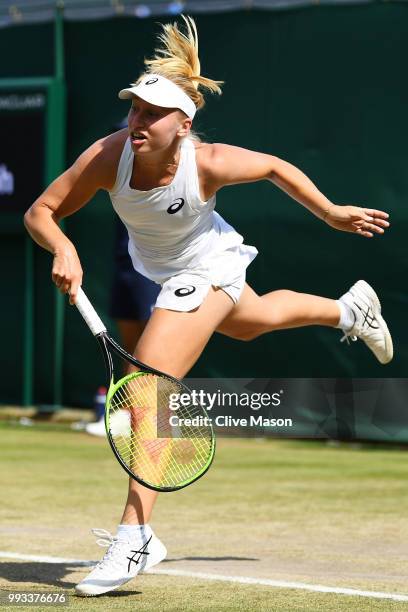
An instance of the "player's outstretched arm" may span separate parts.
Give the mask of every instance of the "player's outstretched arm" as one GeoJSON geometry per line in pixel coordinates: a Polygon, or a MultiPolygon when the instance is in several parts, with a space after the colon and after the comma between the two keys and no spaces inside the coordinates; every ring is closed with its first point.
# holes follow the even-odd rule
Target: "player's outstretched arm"
{"type": "Polygon", "coordinates": [[[100,188],[110,187],[104,184],[110,177],[109,169],[104,148],[104,141],[98,141],[83,153],[70,168],[57,178],[35,201],[25,214],[24,221],[27,230],[36,242],[54,255],[52,271],[52,280],[62,293],[70,292],[70,302],[74,303],[78,289],[82,281],[82,268],[75,248],[73,244],[59,227],[59,221],[65,217],[71,215],[85,205],[100,188]]]}
{"type": "Polygon", "coordinates": [[[215,191],[226,185],[254,182],[261,180],[269,180],[333,228],[343,231],[356,233],[365,237],[373,237],[374,233],[382,234],[389,225],[388,214],[384,211],[348,205],[336,205],[320,192],[311,180],[301,171],[291,164],[275,156],[264,154],[233,146],[221,144],[213,144],[211,148],[211,162],[208,167],[208,171],[211,175],[215,191]]]}

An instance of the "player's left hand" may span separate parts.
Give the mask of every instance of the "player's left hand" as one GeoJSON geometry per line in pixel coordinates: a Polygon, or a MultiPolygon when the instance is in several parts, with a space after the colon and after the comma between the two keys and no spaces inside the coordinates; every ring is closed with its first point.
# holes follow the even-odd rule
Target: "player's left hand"
{"type": "Polygon", "coordinates": [[[389,215],[385,212],[380,210],[364,208],[350,205],[338,205],[332,204],[329,208],[324,218],[325,222],[332,227],[339,230],[358,234],[371,239],[375,234],[382,234],[391,225],[388,221],[389,215]]]}

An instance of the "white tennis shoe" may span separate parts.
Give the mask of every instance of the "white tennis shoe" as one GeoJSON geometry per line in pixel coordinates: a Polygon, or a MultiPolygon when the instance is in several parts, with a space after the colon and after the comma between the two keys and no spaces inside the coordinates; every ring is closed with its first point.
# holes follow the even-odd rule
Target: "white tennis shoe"
{"type": "Polygon", "coordinates": [[[393,346],[392,339],[385,321],[381,315],[381,304],[374,290],[368,283],[363,280],[359,280],[339,299],[351,308],[354,315],[355,321],[353,327],[347,331],[343,331],[344,335],[341,341],[345,340],[349,343],[349,337],[352,341],[356,341],[358,337],[363,340],[379,361],[383,364],[390,362],[393,357],[393,346]]]}
{"type": "Polygon", "coordinates": [[[92,529],[93,534],[100,537],[97,541],[98,545],[109,547],[103,558],[90,573],[90,574],[75,587],[76,594],[80,596],[94,596],[103,594],[113,590],[128,582],[141,572],[149,569],[164,559],[167,553],[166,548],[148,526],[141,540],[131,542],[114,536],[104,529],[92,529]]]}

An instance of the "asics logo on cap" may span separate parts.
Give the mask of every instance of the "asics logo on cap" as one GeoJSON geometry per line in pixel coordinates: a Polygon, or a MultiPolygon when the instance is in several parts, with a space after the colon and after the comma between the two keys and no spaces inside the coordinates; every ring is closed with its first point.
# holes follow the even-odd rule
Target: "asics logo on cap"
{"type": "Polygon", "coordinates": [[[185,92],[182,88],[172,81],[160,75],[152,74],[144,76],[142,81],[137,84],[132,84],[131,87],[121,90],[118,95],[122,99],[130,99],[134,95],[138,96],[149,103],[166,108],[176,108],[182,110],[189,118],[193,119],[197,110],[194,102],[185,92]],[[145,87],[156,84],[156,87],[151,87],[148,91],[145,87]]]}

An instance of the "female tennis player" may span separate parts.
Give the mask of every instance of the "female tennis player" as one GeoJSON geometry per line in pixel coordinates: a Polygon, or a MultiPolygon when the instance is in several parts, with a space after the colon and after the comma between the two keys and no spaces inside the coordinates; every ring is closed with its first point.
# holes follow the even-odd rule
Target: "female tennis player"
{"type": "MultiPolygon", "coordinates": [[[[35,241],[53,254],[52,279],[61,292],[69,294],[73,304],[83,276],[80,260],[73,244],[58,226],[59,221],[84,206],[100,188],[108,191],[114,208],[126,226],[129,234],[129,250],[135,269],[162,286],[152,315],[135,350],[136,359],[179,378],[186,375],[215,331],[237,339],[248,340],[274,330],[313,325],[327,326],[342,329],[345,338],[361,338],[381,363],[390,362],[393,354],[392,342],[375,291],[364,281],[358,281],[337,300],[281,289],[259,296],[245,281],[246,268],[258,253],[255,247],[245,245],[241,236],[214,210],[217,192],[224,186],[266,180],[271,181],[323,222],[333,228],[370,238],[375,234],[382,234],[389,225],[387,212],[349,205],[338,205],[329,201],[299,169],[277,157],[232,146],[199,142],[191,133],[194,115],[204,104],[203,90],[221,94],[220,82],[201,77],[196,26],[192,18],[184,18],[185,32],[175,24],[164,25],[154,57],[145,61],[146,70],[135,83],[119,92],[119,97],[131,101],[127,128],[99,140],[87,149],[67,171],[54,181],[25,214],[25,225],[35,241]]],[[[102,560],[76,588],[78,595],[97,595],[113,590],[162,560],[167,551],[148,524],[157,494],[130,479],[127,503],[115,537],[104,530],[95,530],[100,544],[110,546],[102,560]]],[[[256,123],[255,111],[247,108],[246,125],[256,123]]]]}

